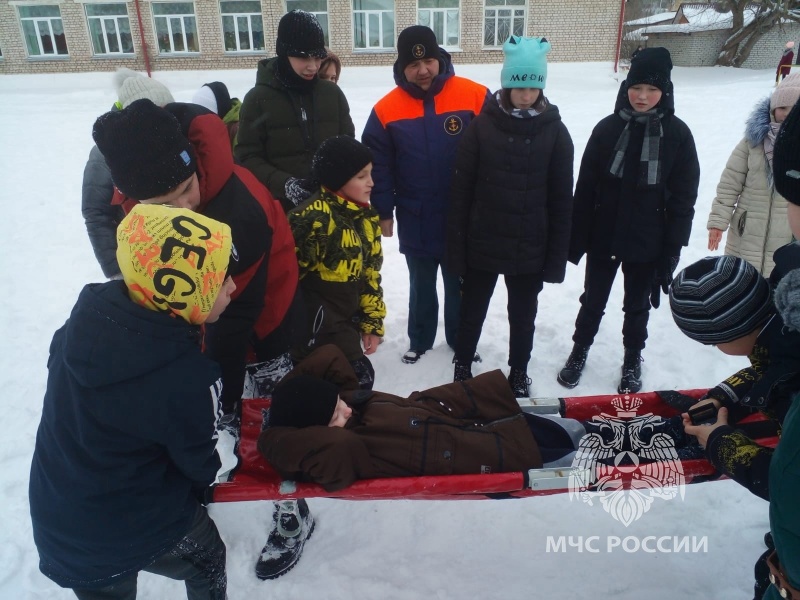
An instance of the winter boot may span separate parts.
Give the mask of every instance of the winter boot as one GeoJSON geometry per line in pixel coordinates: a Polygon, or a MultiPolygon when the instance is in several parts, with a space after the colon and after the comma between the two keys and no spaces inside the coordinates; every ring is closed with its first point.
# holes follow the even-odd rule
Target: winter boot
{"type": "Polygon", "coordinates": [[[516,398],[528,398],[530,395],[529,387],[532,382],[524,370],[518,369],[512,367],[509,374],[508,379],[511,388],[516,398]]]}
{"type": "Polygon", "coordinates": [[[301,499],[296,501],[283,501],[275,504],[274,522],[273,527],[263,548],[255,569],[258,578],[264,580],[277,578],[292,569],[299,559],[305,543],[312,535],[315,525],[314,519],[309,510],[306,501],[301,499]]]}
{"type": "Polygon", "coordinates": [[[557,376],[557,381],[564,387],[571,389],[577,386],[580,380],[585,364],[590,347],[575,343],[571,352],[564,366],[557,376]]]}
{"type": "Polygon", "coordinates": [[[464,365],[456,362],[454,369],[454,375],[453,382],[459,382],[464,381],[473,377],[471,370],[471,365],[464,365]]]}
{"type": "Polygon", "coordinates": [[[641,366],[642,358],[639,350],[625,348],[624,358],[621,373],[621,378],[617,393],[624,394],[630,394],[639,392],[642,386],[641,375],[641,366]]]}

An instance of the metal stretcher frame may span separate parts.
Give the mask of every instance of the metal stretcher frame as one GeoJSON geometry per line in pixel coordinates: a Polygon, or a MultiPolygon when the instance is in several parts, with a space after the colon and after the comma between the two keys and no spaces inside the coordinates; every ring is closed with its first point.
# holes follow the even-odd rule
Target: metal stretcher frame
{"type": "MultiPolygon", "coordinates": [[[[230,473],[229,480],[215,485],[213,493],[213,502],[230,502],[264,500],[281,500],[322,497],[354,500],[409,499],[433,500],[488,499],[549,495],[568,492],[569,469],[535,469],[525,472],[388,478],[361,480],[342,490],[330,493],[314,483],[283,481],[258,452],[257,443],[262,424],[262,410],[269,407],[269,399],[251,399],[243,401],[241,435],[238,447],[239,465],[230,473]]],[[[614,412],[611,402],[617,395],[519,399],[523,411],[538,414],[557,414],[578,420],[587,420],[602,413],[610,414],[614,412]]],[[[682,460],[685,483],[705,481],[718,476],[713,466],[705,459],[682,460]]],[[[642,402],[636,413],[670,417],[678,412],[663,401],[657,392],[635,394],[642,402]]],[[[692,389],[680,393],[696,398],[702,397],[706,389],[692,389]]],[[[773,446],[777,443],[777,437],[758,440],[762,445],[773,446]]]]}

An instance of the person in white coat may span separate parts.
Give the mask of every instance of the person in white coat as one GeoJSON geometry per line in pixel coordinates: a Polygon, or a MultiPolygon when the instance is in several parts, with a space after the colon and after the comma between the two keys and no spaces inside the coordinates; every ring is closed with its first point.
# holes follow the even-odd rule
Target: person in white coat
{"type": "Polygon", "coordinates": [[[707,226],[709,232],[708,250],[717,250],[724,231],[728,231],[724,254],[740,257],[755,267],[763,276],[768,277],[774,267],[773,252],[793,239],[787,219],[787,201],[775,190],[772,165],[772,153],[776,136],[781,124],[800,96],[800,73],[793,73],[786,77],[774,91],[769,99],[765,98],[757,104],[746,122],[744,138],[739,142],[728,160],[717,187],[717,195],[713,202],[707,226]]]}

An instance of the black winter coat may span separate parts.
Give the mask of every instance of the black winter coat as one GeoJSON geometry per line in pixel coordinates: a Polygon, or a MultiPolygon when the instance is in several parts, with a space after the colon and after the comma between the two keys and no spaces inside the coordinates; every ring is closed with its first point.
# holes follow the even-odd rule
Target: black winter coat
{"type": "Polygon", "coordinates": [[[663,137],[660,155],[662,163],[660,184],[639,187],[640,158],[645,127],[633,122],[622,178],[614,177],[609,170],[614,148],[627,123],[617,114],[621,108],[631,108],[627,98],[627,84],[623,81],[614,113],[600,121],[593,130],[583,156],[575,191],[573,219],[569,256],[571,262],[578,264],[584,253],[590,252],[608,259],[639,263],[654,262],[663,257],[679,256],[681,247],[688,244],[699,182],[700,170],[693,137],[687,125],[674,115],[672,93],[664,94],[659,105],[667,114],[662,118],[663,137]]]}
{"type": "Polygon", "coordinates": [[[34,539],[40,555],[40,571],[63,587],[104,587],[118,576],[141,569],[175,545],[189,530],[204,491],[214,480],[221,463],[216,452],[216,411],[220,389],[219,366],[201,353],[198,328],[178,319],[140,307],[130,300],[124,282],[113,281],[85,286],[66,324],[55,333],[50,348],[48,380],[30,473],[29,497],[34,539]]]}
{"type": "Polygon", "coordinates": [[[550,104],[541,115],[524,119],[513,117],[505,112],[493,97],[469,126],[459,146],[451,188],[451,202],[448,226],[446,265],[452,272],[463,275],[467,268],[502,274],[541,274],[545,282],[560,283],[564,279],[571,222],[574,146],[556,106],[550,104]]]}

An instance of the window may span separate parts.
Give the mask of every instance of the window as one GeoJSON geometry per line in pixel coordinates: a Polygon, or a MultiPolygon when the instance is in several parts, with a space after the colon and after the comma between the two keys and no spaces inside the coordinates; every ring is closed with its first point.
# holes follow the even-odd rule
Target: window
{"type": "Polygon", "coordinates": [[[442,46],[450,48],[458,48],[460,40],[459,0],[419,0],[418,11],[418,24],[427,26],[435,32],[438,43],[442,46]]]}
{"type": "Polygon", "coordinates": [[[134,52],[129,20],[126,4],[120,3],[112,4],[86,4],[85,8],[94,55],[101,55],[130,53],[134,52]]]}
{"type": "Polygon", "coordinates": [[[199,52],[196,20],[193,2],[161,2],[152,4],[159,53],[199,52]]]}
{"type": "Polygon", "coordinates": [[[324,35],[325,45],[329,47],[329,33],[327,0],[286,0],[287,12],[293,10],[302,10],[314,14],[323,29],[324,35]]]}
{"type": "Polygon", "coordinates": [[[485,0],[484,21],[484,46],[501,46],[512,35],[524,36],[525,6],[525,0],[485,0]]]}
{"type": "Polygon", "coordinates": [[[260,0],[220,1],[220,10],[222,17],[222,27],[225,52],[244,52],[261,51],[265,50],[264,41],[263,19],[260,0]]]}
{"type": "Polygon", "coordinates": [[[37,5],[33,6],[18,6],[19,14],[26,45],[29,56],[44,56],[67,55],[68,51],[59,7],[54,5],[37,5]]]}
{"type": "Polygon", "coordinates": [[[356,49],[389,49],[394,48],[394,0],[353,0],[353,11],[354,45],[356,49]]]}

